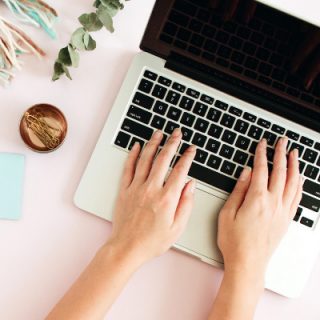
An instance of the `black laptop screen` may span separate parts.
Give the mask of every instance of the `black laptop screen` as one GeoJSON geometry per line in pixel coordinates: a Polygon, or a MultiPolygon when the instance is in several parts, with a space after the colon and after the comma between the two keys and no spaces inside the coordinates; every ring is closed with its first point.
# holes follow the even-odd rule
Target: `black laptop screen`
{"type": "MultiPolygon", "coordinates": [[[[216,70],[216,76],[223,73],[227,83],[244,88],[248,91],[252,90],[252,95],[261,93],[265,100],[273,100],[273,110],[283,104],[291,112],[302,114],[310,119],[320,122],[320,28],[254,1],[218,1],[158,0],[156,4],[141,46],[145,50],[167,59],[172,55],[176,57],[182,57],[195,62],[194,69],[201,64],[216,70]]],[[[309,127],[319,130],[314,124],[309,127]]]]}

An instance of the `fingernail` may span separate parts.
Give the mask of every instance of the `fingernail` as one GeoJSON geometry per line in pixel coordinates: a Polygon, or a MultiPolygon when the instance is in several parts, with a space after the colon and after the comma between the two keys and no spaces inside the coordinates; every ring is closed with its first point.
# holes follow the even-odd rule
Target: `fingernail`
{"type": "Polygon", "coordinates": [[[294,158],[297,160],[299,156],[299,154],[298,149],[294,149],[293,152],[294,158]]]}
{"type": "Polygon", "coordinates": [[[162,136],[162,134],[161,130],[158,130],[154,133],[153,138],[158,139],[162,136]]]}
{"type": "Polygon", "coordinates": [[[140,143],[139,142],[135,142],[132,148],[132,150],[134,150],[138,148],[139,145],[140,147],[140,143]]]}
{"type": "Polygon", "coordinates": [[[188,151],[192,152],[196,151],[196,146],[195,145],[191,145],[188,149],[188,151]]]}
{"type": "Polygon", "coordinates": [[[282,137],[281,140],[281,146],[284,148],[286,148],[288,143],[288,139],[285,135],[285,137],[282,137]]]}
{"type": "Polygon", "coordinates": [[[190,192],[192,195],[195,191],[196,187],[196,181],[195,180],[191,180],[190,185],[190,192]]]}
{"type": "Polygon", "coordinates": [[[266,147],[267,143],[266,139],[264,137],[260,142],[261,147],[266,147]]]}
{"type": "Polygon", "coordinates": [[[173,131],[172,136],[172,137],[176,138],[176,137],[180,136],[181,132],[181,129],[179,128],[177,128],[173,131]]]}
{"type": "Polygon", "coordinates": [[[246,181],[249,177],[251,173],[251,167],[245,167],[242,171],[242,172],[239,178],[240,181],[246,181]]]}

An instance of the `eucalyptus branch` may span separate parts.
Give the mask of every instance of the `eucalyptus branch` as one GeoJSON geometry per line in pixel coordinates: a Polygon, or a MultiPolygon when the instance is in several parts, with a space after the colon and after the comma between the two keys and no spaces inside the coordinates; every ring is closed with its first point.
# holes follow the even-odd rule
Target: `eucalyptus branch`
{"type": "Polygon", "coordinates": [[[95,12],[81,15],[78,20],[82,26],[73,32],[71,39],[68,45],[60,50],[54,65],[54,73],[52,79],[54,81],[58,80],[64,73],[71,81],[72,79],[68,68],[71,67],[77,68],[79,65],[80,56],[78,51],[93,51],[96,47],[96,42],[93,38],[90,33],[98,31],[105,27],[109,32],[114,33],[113,18],[118,12],[124,8],[124,5],[122,1],[129,1],[127,0],[95,0],[94,4],[95,12]]]}

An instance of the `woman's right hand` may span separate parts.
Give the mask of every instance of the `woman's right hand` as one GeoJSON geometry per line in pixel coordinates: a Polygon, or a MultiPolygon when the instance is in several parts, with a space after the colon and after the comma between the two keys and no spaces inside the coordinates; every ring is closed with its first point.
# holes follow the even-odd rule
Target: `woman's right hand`
{"type": "Polygon", "coordinates": [[[299,172],[298,150],[294,150],[289,154],[288,161],[286,155],[287,137],[280,139],[276,147],[272,172],[269,179],[266,152],[266,141],[262,140],[257,147],[253,170],[245,168],[234,190],[228,199],[220,213],[218,235],[218,245],[223,255],[226,272],[235,272],[247,270],[252,274],[258,275],[263,282],[264,273],[270,258],[286,231],[296,212],[299,203],[301,199],[303,180],[299,172]]]}

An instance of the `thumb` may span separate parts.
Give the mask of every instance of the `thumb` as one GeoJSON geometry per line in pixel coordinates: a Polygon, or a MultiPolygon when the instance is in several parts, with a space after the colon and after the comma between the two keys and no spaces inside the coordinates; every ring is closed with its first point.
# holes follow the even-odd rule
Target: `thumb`
{"type": "Polygon", "coordinates": [[[190,180],[185,186],[183,190],[182,191],[175,215],[174,226],[176,227],[182,232],[185,228],[188,222],[193,208],[194,200],[194,195],[196,184],[195,180],[190,180]]]}
{"type": "Polygon", "coordinates": [[[245,167],[242,172],[240,176],[234,189],[230,195],[224,206],[224,211],[228,212],[232,212],[233,216],[234,217],[236,213],[241,206],[245,198],[247,192],[250,185],[251,177],[252,172],[250,167],[245,167]]]}

